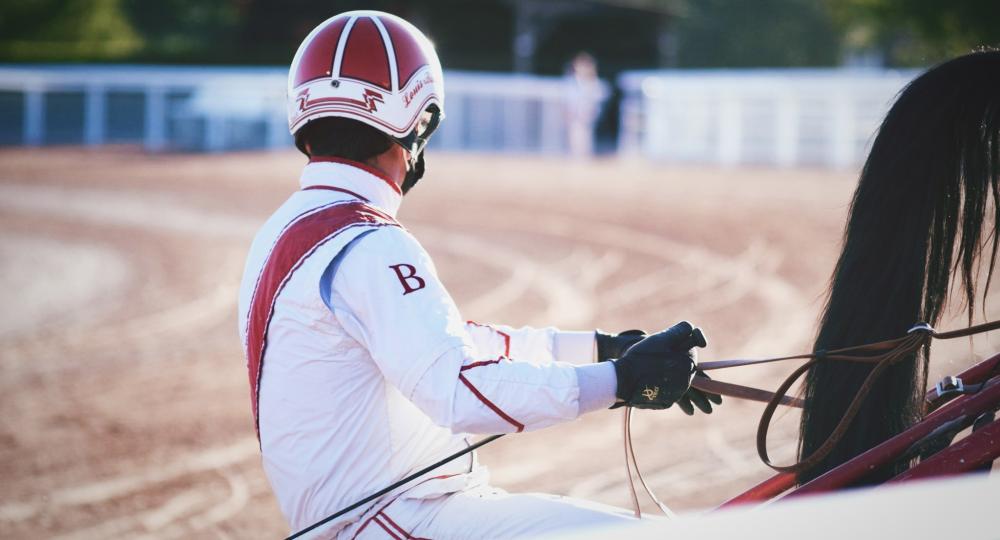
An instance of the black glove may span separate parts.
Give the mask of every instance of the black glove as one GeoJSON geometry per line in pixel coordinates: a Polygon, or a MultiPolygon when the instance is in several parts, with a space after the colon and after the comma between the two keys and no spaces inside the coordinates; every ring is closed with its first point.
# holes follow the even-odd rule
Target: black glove
{"type": "Polygon", "coordinates": [[[616,395],[619,400],[612,408],[628,405],[643,409],[665,409],[683,397],[688,391],[696,369],[696,356],[693,346],[704,347],[706,343],[700,330],[696,331],[686,320],[643,339],[628,349],[620,358],[613,361],[617,377],[617,390],[616,395]]]}
{"type": "MultiPolygon", "coordinates": [[[[696,388],[691,387],[676,403],[682,409],[684,413],[690,416],[694,415],[694,405],[705,414],[711,414],[713,410],[711,403],[718,405],[722,404],[722,399],[721,395],[704,391],[696,388]]],[[[697,375],[709,378],[703,371],[696,370],[697,375]]]]}
{"type": "Polygon", "coordinates": [[[622,332],[618,334],[606,334],[597,329],[595,332],[595,337],[597,348],[597,358],[599,362],[620,358],[628,348],[642,340],[646,335],[645,331],[633,329],[622,332]]]}

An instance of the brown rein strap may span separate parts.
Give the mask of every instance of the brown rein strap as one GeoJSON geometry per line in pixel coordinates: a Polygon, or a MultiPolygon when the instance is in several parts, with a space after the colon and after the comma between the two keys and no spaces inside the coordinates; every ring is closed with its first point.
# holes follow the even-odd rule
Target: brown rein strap
{"type": "Polygon", "coordinates": [[[803,401],[799,398],[792,397],[756,388],[710,379],[704,376],[696,375],[692,381],[691,386],[699,390],[740,399],[768,403],[777,397],[781,405],[799,408],[803,408],[803,401]]]}
{"type": "MultiPolygon", "coordinates": [[[[702,375],[696,375],[690,384],[693,388],[722,395],[767,403],[758,426],[756,442],[759,457],[767,465],[778,472],[797,473],[815,466],[829,454],[844,436],[878,378],[885,369],[930,344],[933,339],[945,340],[969,336],[1000,329],[1000,319],[947,332],[938,332],[926,323],[918,323],[902,337],[874,343],[797,355],[757,359],[735,359],[698,363],[698,370],[705,371],[799,359],[809,360],[791,373],[775,392],[714,380],[702,375]],[[814,365],[825,361],[839,361],[875,364],[838,424],[824,443],[807,457],[791,465],[775,465],[767,454],[767,435],[770,424],[778,405],[802,408],[803,400],[785,395],[791,386],[814,365]]],[[[626,407],[623,418],[623,430],[628,486],[636,517],[642,517],[632,476],[634,471],[646,493],[665,515],[672,517],[673,513],[659,500],[645,482],[636,462],[631,439],[631,407],[626,407]]]]}

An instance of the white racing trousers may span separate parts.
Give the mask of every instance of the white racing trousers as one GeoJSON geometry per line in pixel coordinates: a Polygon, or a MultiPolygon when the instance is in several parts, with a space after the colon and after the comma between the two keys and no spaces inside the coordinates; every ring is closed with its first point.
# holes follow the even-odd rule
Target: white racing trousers
{"type": "Polygon", "coordinates": [[[486,485],[428,499],[408,498],[404,495],[385,505],[373,508],[358,521],[340,531],[338,540],[356,539],[360,540],[377,539],[413,540],[492,539],[537,537],[636,522],[632,512],[603,504],[560,496],[541,494],[510,494],[501,489],[486,485]]]}

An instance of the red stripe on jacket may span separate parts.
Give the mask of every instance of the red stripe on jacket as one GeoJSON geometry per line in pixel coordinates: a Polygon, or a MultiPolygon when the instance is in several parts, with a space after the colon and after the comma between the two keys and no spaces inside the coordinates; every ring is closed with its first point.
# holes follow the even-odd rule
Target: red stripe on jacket
{"type": "MultiPolygon", "coordinates": [[[[355,532],[351,539],[351,540],[355,540],[374,518],[380,515],[385,515],[382,513],[406,491],[403,492],[399,493],[387,503],[381,506],[377,512],[365,520],[362,524],[355,532]]],[[[406,489],[408,490],[421,485],[431,480],[438,480],[445,479],[457,476],[457,474],[446,474],[428,478],[406,489]]],[[[365,513],[366,513],[379,504],[377,503],[370,507],[365,513]]]]}
{"type": "Polygon", "coordinates": [[[394,540],[404,540],[404,537],[401,537],[395,533],[391,528],[378,518],[382,515],[380,514],[373,517],[373,522],[377,524],[394,540]]]}
{"type": "Polygon", "coordinates": [[[248,313],[246,353],[254,422],[259,440],[259,420],[258,416],[259,386],[267,343],[267,334],[277,297],[294,273],[315,250],[347,229],[357,226],[400,226],[392,217],[375,208],[360,202],[353,201],[322,208],[312,213],[302,216],[286,227],[274,244],[262,269],[253,294],[248,313]]]}
{"type": "Polygon", "coordinates": [[[507,358],[503,356],[492,360],[478,361],[467,364],[461,367],[459,371],[465,371],[472,368],[484,366],[498,363],[507,358]]]}
{"type": "Polygon", "coordinates": [[[467,324],[479,327],[486,328],[502,337],[504,342],[504,354],[498,358],[493,360],[475,362],[462,366],[460,369],[459,379],[481,402],[506,421],[515,427],[517,432],[522,432],[525,426],[509,415],[498,406],[483,395],[461,372],[474,368],[498,363],[503,360],[508,359],[510,354],[510,343],[511,339],[510,335],[488,324],[484,324],[469,320],[467,324]]]}
{"type": "Polygon", "coordinates": [[[389,525],[396,530],[396,532],[404,536],[408,540],[431,540],[426,538],[412,536],[409,532],[404,529],[388,516],[383,510],[380,514],[381,519],[385,521],[389,525]]]}
{"type": "Polygon", "coordinates": [[[488,329],[501,336],[504,342],[504,351],[503,356],[510,357],[511,336],[508,333],[504,332],[489,324],[484,324],[469,320],[467,324],[488,329]]]}
{"type": "Polygon", "coordinates": [[[515,427],[516,432],[522,432],[525,426],[510,416],[499,407],[487,398],[460,372],[459,375],[459,380],[486,406],[503,419],[515,427]]]}

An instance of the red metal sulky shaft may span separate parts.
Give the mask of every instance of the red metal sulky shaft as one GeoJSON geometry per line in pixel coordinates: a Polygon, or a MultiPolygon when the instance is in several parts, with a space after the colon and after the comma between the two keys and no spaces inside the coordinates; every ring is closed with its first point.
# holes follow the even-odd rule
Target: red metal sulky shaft
{"type": "Polygon", "coordinates": [[[1000,404],[1000,378],[989,382],[982,390],[975,394],[963,396],[937,410],[922,421],[904,432],[861,454],[790,493],[789,497],[823,492],[848,486],[873,469],[886,465],[920,440],[942,425],[963,416],[975,416],[1000,404]]]}
{"type": "MultiPolygon", "coordinates": [[[[939,398],[934,388],[928,391],[926,400],[931,413],[921,422],[893,438],[843,464],[792,493],[796,495],[821,492],[848,486],[870,470],[885,464],[901,454],[916,442],[942,425],[963,415],[978,414],[1000,402],[1000,377],[987,383],[977,394],[958,397],[952,402],[953,396],[939,398]]],[[[725,508],[743,504],[762,502],[775,498],[795,486],[795,475],[790,473],[780,473],[765,480],[723,503],[717,508],[725,508]]],[[[997,457],[995,453],[1000,451],[1000,440],[983,435],[978,435],[970,442],[963,441],[946,450],[945,456],[957,455],[959,460],[966,458],[964,452],[972,452],[986,460],[997,457]],[[980,447],[977,441],[981,441],[984,447],[980,447]]],[[[966,385],[980,383],[995,376],[1000,365],[1000,353],[971,367],[958,375],[966,385]]],[[[899,479],[915,477],[910,473],[923,475],[923,463],[903,475],[899,479]]],[[[936,463],[936,456],[927,460],[928,463],[936,463]]],[[[936,465],[929,465],[926,470],[930,471],[936,465]]],[[[974,469],[975,465],[969,465],[965,470],[974,469]]]]}
{"type": "Polygon", "coordinates": [[[755,502],[762,502],[773,498],[794,487],[796,481],[794,473],[780,473],[767,479],[744,492],[736,496],[721,504],[718,508],[725,508],[755,502]]]}
{"type": "Polygon", "coordinates": [[[1000,420],[991,423],[977,430],[962,440],[935,454],[931,457],[892,479],[887,483],[896,483],[916,479],[957,474],[974,470],[1000,457],[1000,420]]]}

